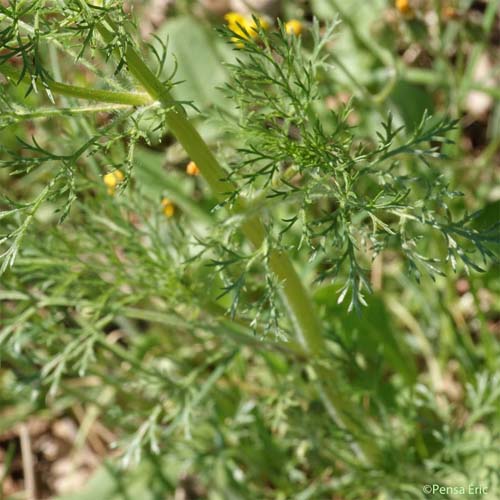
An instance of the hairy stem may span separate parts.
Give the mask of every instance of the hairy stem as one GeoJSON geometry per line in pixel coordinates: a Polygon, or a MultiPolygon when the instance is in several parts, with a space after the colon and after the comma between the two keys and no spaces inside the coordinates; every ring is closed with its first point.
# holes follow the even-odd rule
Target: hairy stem
{"type": "MultiPolygon", "coordinates": [[[[47,90],[55,94],[84,99],[94,101],[132,106],[141,106],[149,104],[152,102],[149,94],[113,91],[74,86],[50,80],[44,83],[47,90]]],[[[23,75],[10,65],[6,63],[0,65],[0,72],[6,77],[12,80],[17,84],[22,82],[27,85],[32,84],[28,75],[23,75]]]]}
{"type": "Polygon", "coordinates": [[[53,108],[46,108],[30,111],[26,111],[4,112],[2,115],[3,118],[9,118],[19,120],[29,120],[44,119],[63,116],[85,115],[95,113],[109,113],[120,110],[128,109],[129,106],[121,104],[108,104],[104,105],[89,106],[77,107],[53,108]]]}

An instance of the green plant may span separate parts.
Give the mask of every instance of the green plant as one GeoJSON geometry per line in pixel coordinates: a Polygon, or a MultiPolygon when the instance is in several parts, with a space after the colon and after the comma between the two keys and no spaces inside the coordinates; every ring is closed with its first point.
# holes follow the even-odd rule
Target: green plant
{"type": "MultiPolygon", "coordinates": [[[[448,261],[455,270],[488,268],[499,226],[474,226],[481,213],[469,214],[457,201],[461,194],[451,188],[438,167],[456,122],[447,118],[423,116],[409,133],[389,115],[381,118],[377,135],[365,133],[348,124],[352,105],[324,109],[333,84],[328,48],[336,23],[312,26],[310,41],[276,28],[266,31],[255,18],[256,33],[221,30],[237,57],[227,65],[231,79],[224,89],[233,107],[219,110],[220,127],[228,128],[217,156],[225,159],[223,167],[193,125],[196,103],[174,99],[175,76],[163,42],[139,48],[130,17],[123,12],[121,2],[11,2],[1,9],[0,72],[10,83],[2,88],[2,128],[17,134],[25,120],[44,120],[48,127],[32,138],[2,147],[2,166],[36,187],[32,201],[21,202],[6,196],[2,214],[4,298],[9,301],[0,333],[3,357],[27,383],[18,390],[29,392],[30,383],[36,386],[25,412],[44,407],[44,399],[66,394],[63,407],[75,398],[93,401],[70,383],[73,377],[95,376],[108,387],[113,404],[99,401],[106,418],[119,420],[127,443],[124,464],[128,465],[145,453],[151,458],[177,432],[196,436],[195,443],[219,447],[218,467],[230,467],[233,478],[243,469],[251,478],[250,494],[272,496],[273,487],[293,495],[293,486],[284,484],[280,475],[288,451],[305,442],[299,433],[283,447],[262,422],[270,422],[279,436],[290,418],[293,429],[300,427],[299,405],[309,406],[310,460],[332,461],[336,455],[347,469],[345,493],[354,499],[375,488],[381,480],[384,490],[419,497],[419,463],[449,450],[454,432],[438,426],[438,437],[409,426],[417,418],[439,421],[441,410],[429,393],[419,393],[408,347],[390,335],[375,334],[383,358],[397,375],[388,395],[373,387],[373,393],[385,399],[386,407],[375,398],[369,411],[360,405],[367,392],[363,380],[348,381],[356,351],[345,346],[349,340],[328,326],[336,314],[348,323],[352,308],[362,314],[370,290],[369,264],[383,251],[391,251],[418,280],[423,270],[432,277],[443,276],[448,261]],[[197,165],[207,186],[198,185],[200,202],[176,187],[145,147],[166,134],[173,136],[197,165]],[[261,437],[266,449],[250,449],[251,435],[238,438],[250,455],[271,453],[270,471],[225,453],[219,445],[209,443],[231,439],[250,413],[255,426],[250,430],[261,437]],[[244,388],[234,396],[223,390],[245,382],[247,370],[253,374],[249,390],[258,393],[261,384],[272,408],[246,408],[233,400],[243,400],[244,388]],[[182,208],[182,215],[166,220],[160,210],[158,185],[182,208]],[[234,430],[202,418],[206,399],[214,398],[215,414],[232,418],[234,430]],[[335,425],[332,430],[305,392],[314,385],[335,425]],[[88,74],[78,86],[60,83],[69,62],[88,74]],[[101,176],[117,170],[125,172],[114,196],[108,195],[101,176]],[[322,316],[309,293],[314,281],[339,283],[318,289],[316,300],[325,312],[322,316]],[[253,355],[265,346],[260,361],[272,368],[263,376],[253,365],[253,355]],[[397,464],[398,455],[410,442],[416,450],[408,462],[397,464]],[[143,338],[138,320],[162,325],[143,338]],[[407,407],[396,424],[389,424],[384,414],[407,407]],[[137,403],[124,404],[125,386],[139,397],[137,403]],[[55,225],[53,211],[79,233],[55,225]],[[118,329],[128,332],[119,343],[109,332],[118,329]],[[320,450],[322,442],[333,435],[335,446],[320,450]],[[74,98],[102,103],[79,106],[74,98]],[[112,359],[121,366],[108,372],[106,365],[112,359]],[[63,138],[51,146],[51,133],[63,138]],[[349,296],[347,313],[339,305],[349,296]],[[272,488],[259,487],[270,477],[272,488]],[[199,351],[185,349],[191,340],[199,351]],[[41,106],[45,98],[58,105],[41,106]]],[[[189,455],[181,439],[175,441],[180,456],[189,455]]],[[[305,458],[290,466],[299,475],[305,458]]]]}

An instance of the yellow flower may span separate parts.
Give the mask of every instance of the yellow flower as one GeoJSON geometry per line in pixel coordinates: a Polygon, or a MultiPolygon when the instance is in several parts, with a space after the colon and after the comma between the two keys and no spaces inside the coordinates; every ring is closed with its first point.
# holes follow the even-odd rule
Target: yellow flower
{"type": "MultiPolygon", "coordinates": [[[[247,39],[250,37],[254,39],[258,37],[258,31],[257,24],[253,18],[249,18],[237,12],[229,12],[224,17],[227,23],[228,28],[234,33],[240,37],[247,39]]],[[[269,24],[264,18],[258,18],[258,22],[263,29],[269,29],[269,24]]],[[[243,45],[236,36],[231,40],[240,47],[243,45]]]]}
{"type": "Polygon", "coordinates": [[[116,186],[124,180],[124,174],[118,169],[108,173],[103,176],[103,182],[108,187],[107,191],[109,195],[114,195],[116,188],[116,186]]]}
{"type": "Polygon", "coordinates": [[[186,173],[191,176],[198,176],[200,172],[200,170],[196,163],[192,161],[191,161],[187,164],[186,169],[186,173]]]}
{"type": "Polygon", "coordinates": [[[397,10],[401,13],[405,15],[409,15],[413,12],[409,0],[396,0],[395,3],[397,10]]]}
{"type": "Polygon", "coordinates": [[[166,217],[169,218],[173,217],[175,213],[175,206],[171,201],[171,200],[166,197],[162,199],[161,204],[163,208],[163,212],[166,217]]]}
{"type": "Polygon", "coordinates": [[[287,34],[299,36],[302,33],[303,27],[302,23],[295,19],[293,19],[285,23],[285,30],[287,34]]]}

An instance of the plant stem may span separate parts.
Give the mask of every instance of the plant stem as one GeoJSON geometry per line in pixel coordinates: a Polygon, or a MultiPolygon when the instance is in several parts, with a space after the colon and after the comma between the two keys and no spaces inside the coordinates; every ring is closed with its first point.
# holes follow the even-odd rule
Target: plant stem
{"type": "MultiPolygon", "coordinates": [[[[123,92],[103,90],[69,85],[54,81],[43,82],[51,92],[70,97],[82,98],[88,100],[132,106],[141,106],[151,104],[151,99],[148,94],[140,93],[123,92]]],[[[6,77],[13,80],[17,83],[22,82],[28,85],[32,84],[31,83],[28,75],[23,76],[15,69],[10,65],[5,63],[0,65],[0,72],[6,77]]]]}
{"type": "Polygon", "coordinates": [[[6,112],[2,114],[2,118],[9,118],[21,120],[29,120],[44,119],[63,116],[68,116],[83,115],[95,113],[111,113],[118,110],[128,109],[129,106],[122,104],[106,104],[106,105],[78,107],[52,108],[43,108],[38,110],[26,111],[6,112]]]}

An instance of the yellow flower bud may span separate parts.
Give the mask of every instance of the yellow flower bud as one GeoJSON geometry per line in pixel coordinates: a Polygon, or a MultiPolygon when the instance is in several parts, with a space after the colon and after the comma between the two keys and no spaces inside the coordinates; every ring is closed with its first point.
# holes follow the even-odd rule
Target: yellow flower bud
{"type": "Polygon", "coordinates": [[[109,173],[105,175],[104,174],[103,180],[105,185],[109,188],[113,188],[116,186],[117,182],[117,181],[113,173],[109,173]]]}
{"type": "Polygon", "coordinates": [[[119,182],[123,181],[125,177],[122,171],[118,169],[116,169],[113,173],[118,182],[119,182]]]}
{"type": "Polygon", "coordinates": [[[117,185],[124,180],[124,174],[118,169],[108,173],[103,176],[103,183],[107,186],[107,190],[108,194],[113,195],[115,191],[117,185]]]}
{"type": "MultiPolygon", "coordinates": [[[[224,17],[228,27],[232,32],[247,40],[250,37],[254,39],[258,37],[257,25],[253,18],[248,18],[241,14],[236,12],[229,12],[224,17]]],[[[269,23],[263,18],[258,19],[260,26],[264,29],[269,29],[269,23]]],[[[241,48],[242,44],[236,37],[231,40],[241,48]]]]}
{"type": "Polygon", "coordinates": [[[187,164],[186,169],[186,173],[191,176],[198,176],[200,172],[200,170],[196,163],[192,161],[191,161],[187,164]]]}
{"type": "Polygon", "coordinates": [[[409,0],[396,0],[395,3],[397,10],[401,13],[405,15],[408,15],[412,13],[412,9],[409,0]]]}
{"type": "Polygon", "coordinates": [[[169,218],[173,217],[175,213],[175,206],[171,201],[171,200],[167,198],[163,198],[161,202],[161,204],[163,208],[163,212],[166,217],[169,218]]]}
{"type": "Polygon", "coordinates": [[[226,21],[230,29],[232,30],[232,28],[238,24],[242,26],[244,26],[246,22],[246,18],[240,13],[234,12],[230,12],[226,14],[225,14],[224,18],[226,21]]]}
{"type": "Polygon", "coordinates": [[[285,30],[287,34],[299,36],[302,33],[303,27],[302,23],[295,19],[293,19],[285,23],[285,30]]]}

